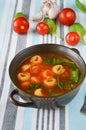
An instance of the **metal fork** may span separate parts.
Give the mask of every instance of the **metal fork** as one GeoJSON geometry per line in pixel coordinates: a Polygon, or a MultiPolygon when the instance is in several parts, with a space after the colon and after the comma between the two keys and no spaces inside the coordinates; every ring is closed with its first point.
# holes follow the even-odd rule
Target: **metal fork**
{"type": "Polygon", "coordinates": [[[85,96],[84,103],[80,110],[81,113],[86,114],[86,94],[85,96]]]}

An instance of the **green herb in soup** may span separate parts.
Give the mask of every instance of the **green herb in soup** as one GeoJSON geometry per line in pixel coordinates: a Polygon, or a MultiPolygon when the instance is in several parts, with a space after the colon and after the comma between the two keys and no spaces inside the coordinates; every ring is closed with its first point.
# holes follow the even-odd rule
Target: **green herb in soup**
{"type": "Polygon", "coordinates": [[[35,55],[28,59],[24,62],[21,65],[18,69],[17,72],[16,79],[16,83],[19,87],[19,88],[28,93],[30,93],[37,96],[49,97],[52,96],[58,96],[66,93],[72,90],[77,87],[79,81],[80,73],[79,69],[73,61],[68,58],[64,56],[59,54],[48,53],[46,54],[35,55]]]}

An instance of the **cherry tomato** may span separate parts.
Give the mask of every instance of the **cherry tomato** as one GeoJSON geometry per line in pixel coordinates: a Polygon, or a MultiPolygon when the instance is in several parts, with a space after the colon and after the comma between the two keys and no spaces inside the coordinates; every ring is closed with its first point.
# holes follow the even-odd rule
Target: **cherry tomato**
{"type": "Polygon", "coordinates": [[[76,19],[76,14],[74,10],[70,8],[65,8],[61,10],[58,16],[58,18],[61,24],[62,23],[63,25],[67,25],[68,26],[74,23],[76,19]]]}
{"type": "Polygon", "coordinates": [[[13,29],[16,33],[21,34],[26,33],[29,27],[29,23],[26,18],[22,17],[17,17],[19,18],[15,18],[13,21],[12,25],[13,29]]]}
{"type": "Polygon", "coordinates": [[[66,42],[70,45],[76,45],[80,40],[80,36],[75,32],[71,32],[67,33],[67,34],[65,38],[66,42]]]}
{"type": "Polygon", "coordinates": [[[36,26],[36,32],[42,35],[47,34],[49,32],[49,28],[48,24],[47,24],[43,22],[39,22],[36,26]]]}

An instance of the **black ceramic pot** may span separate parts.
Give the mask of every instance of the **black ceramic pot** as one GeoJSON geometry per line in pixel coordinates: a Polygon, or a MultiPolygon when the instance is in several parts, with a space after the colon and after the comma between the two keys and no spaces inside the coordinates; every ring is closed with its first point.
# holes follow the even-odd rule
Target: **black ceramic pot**
{"type": "Polygon", "coordinates": [[[9,96],[12,103],[13,103],[18,106],[23,106],[40,108],[41,106],[41,108],[46,107],[46,108],[49,107],[54,108],[60,106],[64,106],[68,103],[75,97],[78,92],[80,88],[81,84],[83,81],[85,77],[86,69],[85,63],[83,59],[80,55],[78,51],[78,50],[72,48],[68,48],[68,47],[56,44],[38,44],[40,45],[35,45],[22,50],[23,51],[21,51],[15,56],[11,62],[10,66],[9,67],[9,73],[11,80],[14,85],[14,89],[9,96]],[[42,53],[46,53],[47,52],[51,52],[58,53],[62,54],[66,56],[75,62],[76,64],[79,68],[81,74],[79,82],[77,87],[73,90],[65,94],[60,96],[50,97],[41,97],[35,96],[25,92],[19,88],[16,84],[15,79],[16,81],[15,77],[16,73],[15,73],[17,68],[19,67],[21,63],[30,57],[36,54],[42,53]],[[25,100],[25,102],[23,102],[17,101],[19,100],[15,98],[15,95],[17,95],[25,100]]]}

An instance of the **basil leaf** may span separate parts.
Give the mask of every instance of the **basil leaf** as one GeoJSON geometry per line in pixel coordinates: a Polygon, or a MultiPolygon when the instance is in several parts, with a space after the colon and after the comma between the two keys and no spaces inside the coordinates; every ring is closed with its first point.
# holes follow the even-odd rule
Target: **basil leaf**
{"type": "Polygon", "coordinates": [[[44,18],[43,21],[44,22],[48,24],[49,28],[49,34],[56,34],[57,26],[54,20],[48,18],[44,18]]]}
{"type": "Polygon", "coordinates": [[[70,32],[74,32],[78,33],[83,44],[86,45],[86,38],[85,40],[86,35],[86,31],[84,27],[79,23],[75,23],[69,26],[69,30],[70,32]]]}
{"type": "Polygon", "coordinates": [[[15,14],[14,19],[15,19],[19,17],[24,17],[25,19],[25,15],[21,12],[19,12],[15,14]]]}
{"type": "Polygon", "coordinates": [[[76,5],[81,11],[86,12],[86,8],[85,4],[81,3],[79,0],[75,0],[75,3],[76,5]]]}

